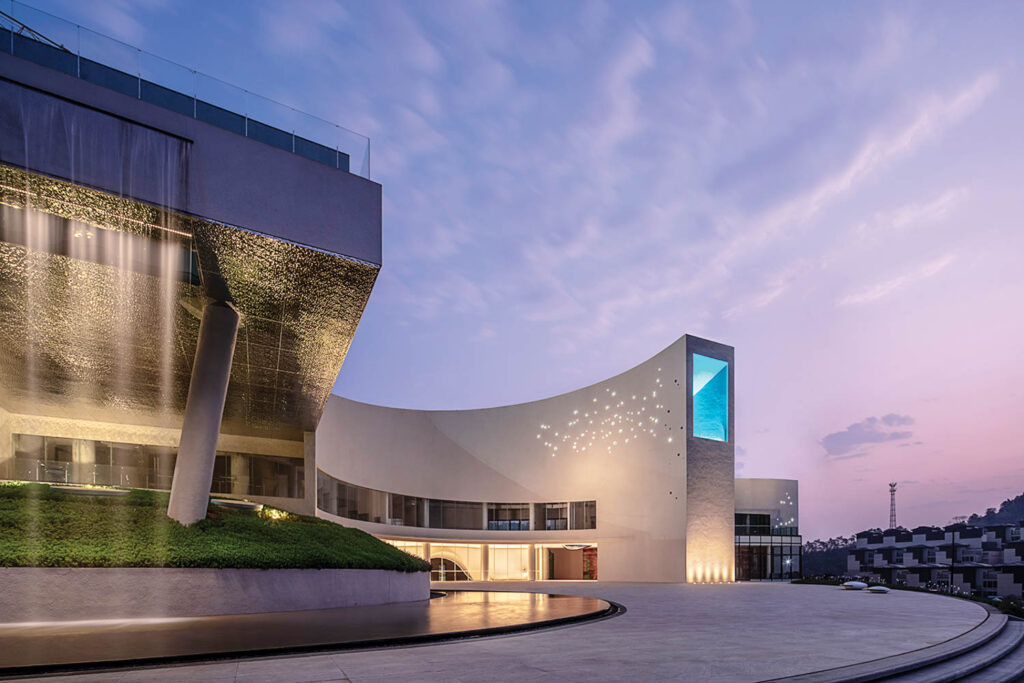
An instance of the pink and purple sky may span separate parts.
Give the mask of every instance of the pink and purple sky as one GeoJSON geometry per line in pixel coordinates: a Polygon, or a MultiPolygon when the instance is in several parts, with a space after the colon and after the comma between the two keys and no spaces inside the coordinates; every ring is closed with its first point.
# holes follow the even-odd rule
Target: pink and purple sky
{"type": "Polygon", "coordinates": [[[537,399],[599,381],[639,363],[687,332],[735,346],[737,474],[800,479],[802,533],[808,539],[888,525],[888,481],[899,481],[898,516],[900,524],[947,523],[956,515],[982,511],[1024,491],[1024,79],[1020,36],[1024,4],[999,2],[717,3],[386,2],[133,0],[37,0],[31,4],[372,137],[372,175],[384,188],[384,268],[334,391],[357,400],[416,408],[480,407],[537,399]]]}

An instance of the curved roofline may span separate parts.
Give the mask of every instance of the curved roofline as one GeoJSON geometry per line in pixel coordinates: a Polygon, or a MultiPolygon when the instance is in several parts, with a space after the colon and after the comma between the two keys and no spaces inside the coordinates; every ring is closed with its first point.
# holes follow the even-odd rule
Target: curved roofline
{"type": "Polygon", "coordinates": [[[364,406],[400,411],[437,414],[442,413],[466,413],[524,406],[546,401],[586,390],[616,379],[628,374],[649,363],[675,346],[688,338],[695,339],[722,346],[728,346],[719,342],[688,334],[684,334],[653,355],[628,369],[606,378],[575,389],[544,397],[515,403],[481,407],[446,409],[428,409],[406,408],[377,404],[360,401],[336,394],[331,394],[330,398],[340,398],[349,402],[364,406]]]}

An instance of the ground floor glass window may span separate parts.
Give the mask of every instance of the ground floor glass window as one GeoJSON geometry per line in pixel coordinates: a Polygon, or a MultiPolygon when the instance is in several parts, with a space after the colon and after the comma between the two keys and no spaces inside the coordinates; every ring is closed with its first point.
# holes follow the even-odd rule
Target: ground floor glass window
{"type": "Polygon", "coordinates": [[[786,536],[737,536],[735,548],[735,578],[739,581],[782,581],[802,578],[801,560],[802,556],[801,536],[786,536]]]}
{"type": "Polygon", "coordinates": [[[439,581],[470,580],[480,580],[483,576],[483,557],[482,546],[478,544],[453,544],[429,543],[429,552],[432,569],[432,580],[439,581]]]}
{"type": "Polygon", "coordinates": [[[431,564],[431,581],[467,581],[471,579],[463,568],[454,561],[446,558],[432,558],[430,562],[431,564]]]}

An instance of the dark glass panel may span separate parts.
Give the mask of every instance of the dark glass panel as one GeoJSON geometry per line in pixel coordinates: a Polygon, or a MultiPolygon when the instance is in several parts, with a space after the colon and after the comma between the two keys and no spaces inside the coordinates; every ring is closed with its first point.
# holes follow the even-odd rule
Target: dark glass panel
{"type": "MultiPolygon", "coordinates": [[[[568,505],[565,503],[546,503],[544,506],[544,529],[549,530],[568,530],[568,505]]],[[[540,527],[538,522],[538,529],[540,527]]]]}
{"type": "MultiPolygon", "coordinates": [[[[294,138],[294,153],[333,167],[338,167],[339,153],[335,150],[330,148],[298,136],[294,138]]],[[[348,156],[342,153],[340,156],[346,157],[344,170],[348,170],[348,156]]]]}
{"type": "Polygon", "coordinates": [[[63,72],[73,76],[77,76],[78,68],[78,58],[74,54],[21,35],[14,34],[13,53],[14,55],[63,72]]]}
{"type": "Polygon", "coordinates": [[[572,529],[596,529],[596,501],[581,501],[570,503],[570,517],[572,529]]]}
{"type": "Polygon", "coordinates": [[[80,64],[80,78],[132,97],[139,97],[139,78],[135,76],[82,57],[80,64]]]}
{"type": "Polygon", "coordinates": [[[524,503],[488,503],[488,530],[529,530],[529,505],[524,503]]]}
{"type": "Polygon", "coordinates": [[[245,118],[240,115],[222,108],[200,100],[196,100],[195,105],[195,117],[200,120],[241,135],[245,135],[245,118]]]}
{"type": "Polygon", "coordinates": [[[293,149],[293,138],[292,134],[283,130],[269,126],[260,122],[250,119],[247,123],[246,136],[281,149],[291,152],[293,149]]]}
{"type": "Polygon", "coordinates": [[[195,103],[194,98],[149,81],[143,79],[140,84],[140,99],[190,117],[195,117],[195,103]]]}

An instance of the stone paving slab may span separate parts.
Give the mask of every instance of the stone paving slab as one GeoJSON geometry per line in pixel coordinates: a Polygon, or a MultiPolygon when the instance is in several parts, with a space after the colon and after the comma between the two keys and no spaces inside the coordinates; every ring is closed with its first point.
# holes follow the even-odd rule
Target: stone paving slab
{"type": "MultiPolygon", "coordinates": [[[[411,647],[244,660],[239,660],[235,680],[272,680],[283,683],[315,680],[348,680],[354,683],[378,681],[707,681],[759,681],[849,665],[935,645],[965,633],[984,621],[988,613],[976,603],[930,594],[894,591],[883,596],[822,586],[748,583],[721,585],[539,582],[499,584],[460,584],[458,588],[555,592],[604,598],[627,606],[626,614],[601,621],[522,634],[411,647]]],[[[160,680],[208,681],[199,665],[174,667],[173,678],[160,680]]],[[[82,683],[82,676],[68,676],[65,680],[82,683]]],[[[164,669],[138,670],[163,675],[164,669]]]]}

